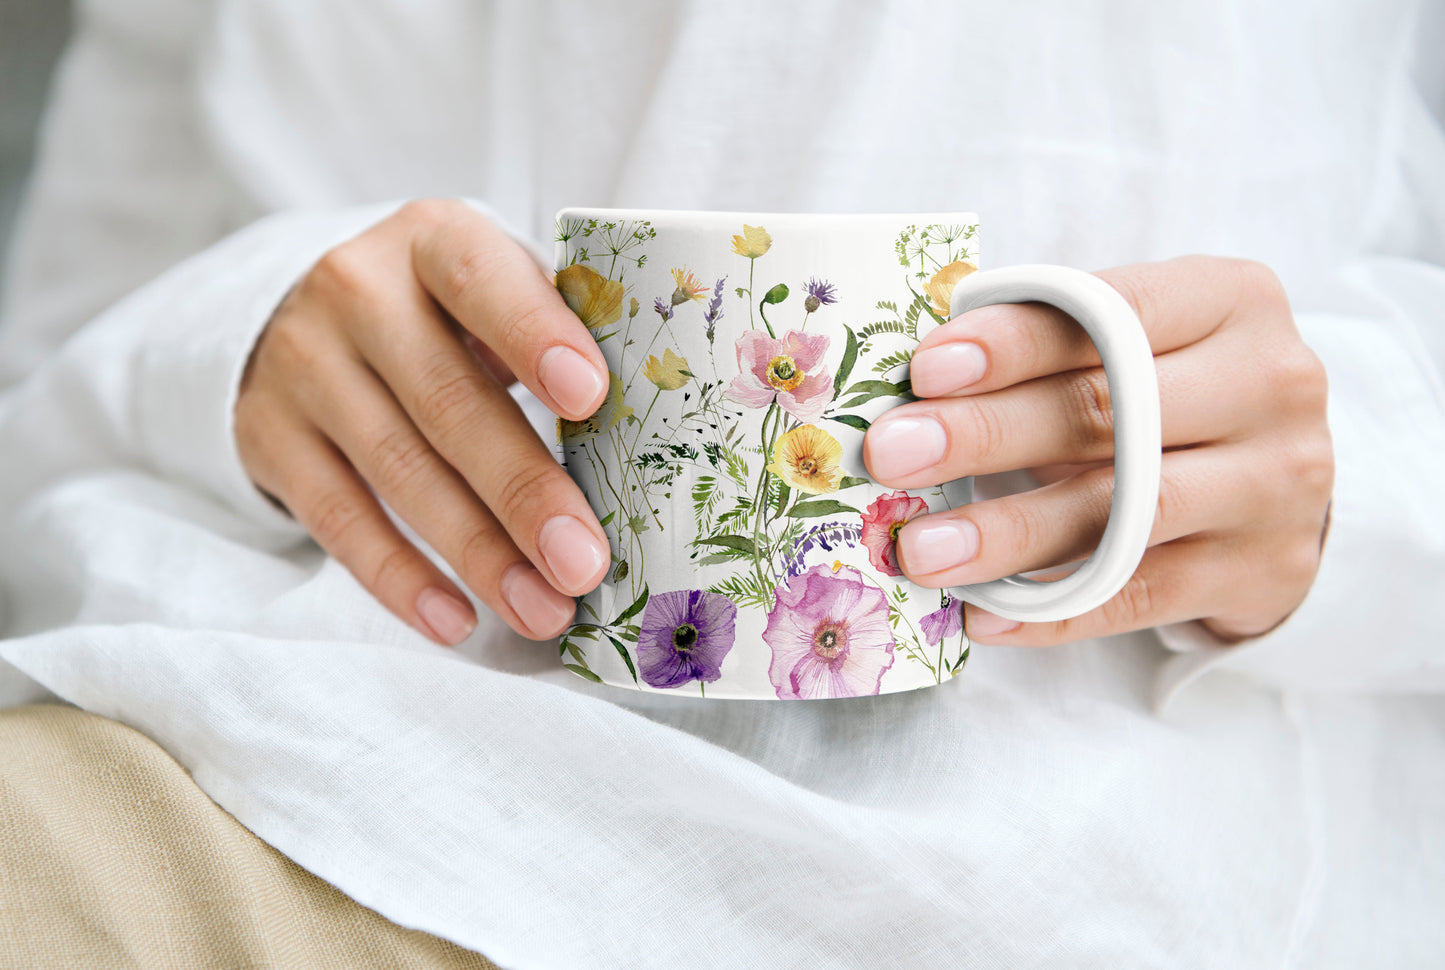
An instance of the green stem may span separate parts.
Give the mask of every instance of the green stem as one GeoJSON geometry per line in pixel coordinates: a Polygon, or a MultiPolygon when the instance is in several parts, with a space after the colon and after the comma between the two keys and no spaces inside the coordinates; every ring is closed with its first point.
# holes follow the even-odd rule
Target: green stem
{"type": "Polygon", "coordinates": [[[750,329],[756,329],[753,320],[751,298],[753,294],[753,276],[755,265],[755,258],[750,256],[749,261],[750,265],[749,276],[748,297],[749,315],[750,321],[749,325],[750,329]]]}
{"type": "Polygon", "coordinates": [[[776,339],[776,334],[766,316],[764,308],[766,301],[760,301],[758,308],[759,313],[764,323],[768,333],[771,338],[776,339]]]}

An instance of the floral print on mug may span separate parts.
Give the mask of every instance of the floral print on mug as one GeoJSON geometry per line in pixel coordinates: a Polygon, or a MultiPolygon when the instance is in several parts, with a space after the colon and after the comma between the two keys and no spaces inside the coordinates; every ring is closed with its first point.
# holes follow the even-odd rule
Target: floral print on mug
{"type": "Polygon", "coordinates": [[[555,278],[563,298],[603,347],[611,366],[608,396],[598,412],[582,422],[557,421],[558,439],[569,470],[601,506],[614,557],[608,578],[617,615],[602,614],[597,596],[580,601],[589,621],[574,624],[560,643],[564,664],[578,675],[600,682],[588,659],[593,650],[611,648],[638,687],[706,693],[735,663],[743,610],[760,619],[769,656],[757,662],[778,698],[829,698],[875,694],[898,661],[918,666],[934,684],[959,672],[969,656],[960,603],[948,593],[914,588],[902,576],[895,549],[899,527],[931,507],[924,497],[900,490],[884,494],[847,460],[837,435],[858,435],[870,426],[861,405],[913,400],[906,374],[908,359],[925,330],[944,321],[953,286],[976,267],[969,246],[977,226],[907,226],[896,238],[893,254],[903,268],[903,302],[879,301],[867,323],[834,319],[848,282],[817,273],[792,281],[766,281],[768,256],[788,241],[755,224],[718,239],[716,263],[668,266],[664,285],[644,290],[650,245],[659,232],[648,219],[563,219],[557,231],[566,262],[555,278]],[[689,566],[674,589],[650,589],[645,558],[649,548],[685,551],[689,566]],[[717,347],[721,329],[744,323],[727,346],[717,347]],[[937,596],[937,610],[914,599],[937,596]],[[637,322],[644,305],[656,315],[637,322]]]}

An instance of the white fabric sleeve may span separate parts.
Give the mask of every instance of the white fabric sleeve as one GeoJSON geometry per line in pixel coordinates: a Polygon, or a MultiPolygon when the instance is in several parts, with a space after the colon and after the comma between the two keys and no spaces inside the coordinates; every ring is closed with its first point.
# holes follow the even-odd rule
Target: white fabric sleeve
{"type": "Polygon", "coordinates": [[[1233,671],[1284,688],[1337,691],[1445,691],[1445,377],[1445,166],[1445,63],[1435,54],[1445,37],[1445,17],[1421,29],[1411,66],[1382,97],[1382,140],[1372,205],[1362,220],[1361,256],[1345,265],[1295,305],[1300,334],[1322,359],[1330,379],[1329,416],[1337,465],[1330,524],[1318,575],[1304,603],[1276,629],[1251,641],[1229,645],[1209,635],[1199,623],[1176,624],[1156,631],[1175,655],[1165,662],[1155,688],[1160,705],[1205,670],[1233,671]]]}
{"type": "Polygon", "coordinates": [[[1414,322],[1440,327],[1445,298],[1445,269],[1396,259],[1381,259],[1354,266],[1345,276],[1381,305],[1382,316],[1373,320],[1306,314],[1297,319],[1304,337],[1325,363],[1330,383],[1330,420],[1337,465],[1330,524],[1318,576],[1304,603],[1278,629],[1253,641],[1230,645],[1213,637],[1196,622],[1159,628],[1164,644],[1180,654],[1167,660],[1160,686],[1162,700],[1208,669],[1232,670],[1278,686],[1331,691],[1445,691],[1445,396],[1436,359],[1414,322]]]}
{"type": "Polygon", "coordinates": [[[24,380],[0,394],[0,441],[7,453],[35,455],[28,467],[11,470],[0,483],[0,503],[22,502],[32,489],[88,467],[141,466],[222,501],[256,528],[280,539],[304,536],[300,526],[273,505],[251,484],[236,450],[232,419],[240,378],[252,346],[283,297],[323,253],[388,215],[395,202],[336,211],[282,213],[260,221],[180,264],[127,297],[88,324],[24,380]]]}

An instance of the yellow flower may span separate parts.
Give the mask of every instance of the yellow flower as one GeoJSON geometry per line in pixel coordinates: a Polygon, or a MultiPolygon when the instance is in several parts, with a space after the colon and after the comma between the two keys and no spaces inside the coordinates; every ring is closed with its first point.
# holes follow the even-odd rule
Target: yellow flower
{"type": "Polygon", "coordinates": [[[813,425],[803,425],[781,436],[774,445],[771,462],[766,469],[801,491],[813,494],[821,494],[837,491],[842,475],[840,463],[842,451],[840,443],[825,431],[813,425]]]}
{"type": "Polygon", "coordinates": [[[595,437],[601,430],[599,421],[595,415],[580,421],[573,421],[559,417],[557,421],[557,439],[559,444],[580,442],[595,437]]]}
{"type": "Polygon", "coordinates": [[[621,422],[634,414],[634,408],[625,404],[623,386],[619,376],[609,370],[609,388],[607,396],[601,408],[589,419],[601,422],[602,430],[609,431],[621,422]]]}
{"type": "Polygon", "coordinates": [[[951,316],[951,301],[954,288],[959,281],[977,270],[977,266],[969,260],[958,260],[946,265],[933,275],[925,286],[924,291],[932,299],[934,312],[940,317],[946,320],[951,316]]]}
{"type": "Polygon", "coordinates": [[[692,377],[687,360],[676,354],[670,348],[665,350],[661,361],[654,355],[649,355],[643,369],[647,379],[663,390],[675,390],[681,388],[692,377]]]}
{"type": "Polygon", "coordinates": [[[618,321],[621,317],[624,288],[620,282],[608,280],[589,267],[580,263],[567,267],[556,275],[556,285],[568,307],[578,316],[587,328],[594,330],[618,321]]]}
{"type": "Polygon", "coordinates": [[[745,224],[742,235],[733,235],[732,240],[732,249],[734,253],[750,259],[755,259],[765,254],[770,249],[772,241],[771,237],[763,227],[749,226],[745,224]]]}
{"type": "Polygon", "coordinates": [[[670,300],[672,306],[677,306],[690,300],[700,302],[706,299],[710,291],[709,287],[697,280],[695,276],[685,268],[675,268],[671,271],[676,283],[676,288],[670,300]]]}

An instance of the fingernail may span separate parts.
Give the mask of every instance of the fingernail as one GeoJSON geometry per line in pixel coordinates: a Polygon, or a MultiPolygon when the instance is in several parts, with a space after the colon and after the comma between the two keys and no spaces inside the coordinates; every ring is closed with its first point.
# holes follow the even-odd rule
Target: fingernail
{"type": "Polygon", "coordinates": [[[986,638],[1014,631],[1022,625],[1019,621],[1009,620],[982,609],[968,610],[966,616],[965,631],[969,638],[986,638]]]}
{"type": "Polygon", "coordinates": [[[572,592],[579,594],[590,588],[589,582],[600,575],[610,560],[609,549],[580,520],[568,515],[558,515],[547,520],[539,533],[539,544],[544,560],[563,587],[572,592]]]}
{"type": "Polygon", "coordinates": [[[476,626],[476,620],[468,606],[451,593],[429,586],[420,593],[416,602],[417,613],[436,638],[449,645],[454,646],[465,640],[476,626]]]}
{"type": "Polygon", "coordinates": [[[954,341],[928,348],[914,355],[911,361],[909,371],[914,393],[924,397],[940,396],[957,391],[976,383],[983,378],[988,366],[987,355],[980,345],[967,341],[954,341]]]}
{"type": "Polygon", "coordinates": [[[530,631],[539,637],[548,637],[558,632],[574,618],[576,613],[576,602],[553,589],[544,577],[532,566],[520,563],[515,565],[505,574],[501,583],[501,593],[506,602],[530,631]]]}
{"type": "Polygon", "coordinates": [[[538,365],[538,377],[545,390],[550,394],[559,407],[570,415],[585,416],[595,411],[594,404],[606,390],[606,379],[592,363],[570,347],[556,346],[545,352],[538,365]]]}
{"type": "Polygon", "coordinates": [[[920,523],[913,528],[903,530],[899,540],[900,555],[909,572],[918,575],[933,573],[969,562],[977,555],[980,545],[980,534],[976,525],[965,519],[926,524],[920,523]]]}
{"type": "Polygon", "coordinates": [[[869,441],[870,469],[875,478],[883,480],[898,479],[937,464],[944,457],[948,439],[941,424],[931,417],[884,417],[875,422],[868,432],[869,441]]]}

